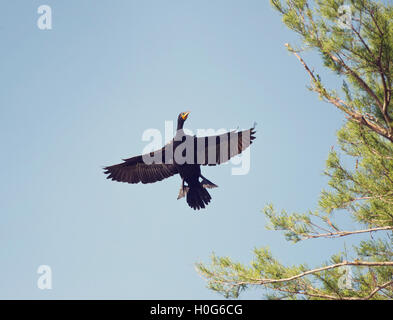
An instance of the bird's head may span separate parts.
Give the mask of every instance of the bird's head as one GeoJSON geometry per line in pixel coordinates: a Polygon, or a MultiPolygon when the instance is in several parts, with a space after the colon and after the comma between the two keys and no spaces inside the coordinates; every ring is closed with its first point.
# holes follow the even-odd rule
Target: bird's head
{"type": "Polygon", "coordinates": [[[184,112],[183,112],[179,114],[178,120],[185,121],[187,118],[190,112],[188,111],[184,112]]]}
{"type": "Polygon", "coordinates": [[[183,112],[179,114],[178,119],[178,126],[182,127],[186,119],[187,119],[190,112],[188,111],[184,112],[183,112]]]}

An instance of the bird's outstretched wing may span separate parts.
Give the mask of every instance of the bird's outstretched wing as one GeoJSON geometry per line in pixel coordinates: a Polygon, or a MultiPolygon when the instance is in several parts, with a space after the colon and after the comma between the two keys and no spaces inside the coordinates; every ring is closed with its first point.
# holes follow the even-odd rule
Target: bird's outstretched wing
{"type": "Polygon", "coordinates": [[[178,173],[178,172],[174,164],[165,164],[165,147],[161,149],[153,152],[149,154],[136,156],[128,159],[124,159],[122,163],[110,166],[104,167],[104,173],[108,174],[107,179],[134,184],[141,182],[144,184],[157,182],[174,175],[178,173]]]}
{"type": "Polygon", "coordinates": [[[243,131],[233,131],[214,136],[196,137],[194,147],[195,145],[195,150],[196,162],[199,164],[212,166],[221,164],[226,162],[233,157],[241,153],[250,146],[255,138],[255,125],[254,127],[243,131]]]}

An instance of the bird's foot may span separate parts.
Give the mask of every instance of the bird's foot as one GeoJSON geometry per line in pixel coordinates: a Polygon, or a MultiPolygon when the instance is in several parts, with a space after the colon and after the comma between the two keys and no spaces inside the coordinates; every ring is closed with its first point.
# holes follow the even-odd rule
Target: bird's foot
{"type": "Polygon", "coordinates": [[[189,187],[187,186],[182,185],[180,189],[179,194],[177,198],[178,199],[180,199],[186,196],[187,192],[189,191],[189,187]]]}

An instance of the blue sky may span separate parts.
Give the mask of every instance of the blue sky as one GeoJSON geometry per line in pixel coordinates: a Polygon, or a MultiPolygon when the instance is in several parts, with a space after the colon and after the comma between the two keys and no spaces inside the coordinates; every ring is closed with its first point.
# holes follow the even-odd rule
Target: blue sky
{"type": "MultiPolygon", "coordinates": [[[[206,289],[204,280],[195,272],[194,262],[208,260],[212,251],[246,263],[251,260],[253,247],[267,246],[286,264],[306,262],[311,266],[319,264],[342,247],[342,241],[315,240],[294,245],[285,241],[281,233],[265,230],[266,219],[260,211],[266,204],[273,203],[276,207],[298,212],[316,208],[319,193],[328,181],[322,174],[330,147],[336,143],[335,133],[343,122],[343,116],[307,90],[308,78],[301,66],[285,49],[284,42],[296,43],[296,36],[284,26],[267,1],[252,0],[242,1],[215,0],[181,1],[91,1],[17,1],[5,0],[2,6],[0,24],[2,47],[0,51],[0,126],[1,130],[0,213],[0,298],[49,299],[213,299],[222,297],[206,289]],[[164,120],[176,120],[178,113],[192,110],[185,126],[194,131],[199,128],[246,128],[257,122],[257,139],[251,149],[251,170],[247,176],[231,176],[230,166],[202,168],[204,175],[220,187],[210,192],[213,200],[206,210],[194,213],[183,200],[176,200],[180,183],[178,175],[154,185],[127,185],[106,180],[101,168],[140,153],[146,144],[141,138],[145,129],[154,128],[164,131],[164,120]],[[37,267],[48,264],[52,270],[53,290],[37,289],[37,267]],[[37,8],[43,3],[52,7],[53,30],[39,30],[37,8]]],[[[264,291],[249,291],[243,298],[260,299],[264,291]]],[[[335,77],[326,71],[323,78],[334,86],[335,77]]],[[[310,64],[320,67],[318,56],[309,55],[310,64]]]]}

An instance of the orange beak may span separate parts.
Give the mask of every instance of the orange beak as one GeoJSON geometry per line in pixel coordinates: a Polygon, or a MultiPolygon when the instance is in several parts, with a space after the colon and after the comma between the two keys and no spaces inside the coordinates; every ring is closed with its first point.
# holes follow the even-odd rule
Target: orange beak
{"type": "Polygon", "coordinates": [[[186,112],[181,116],[183,120],[186,120],[190,112],[188,112],[190,111],[186,112]]]}

